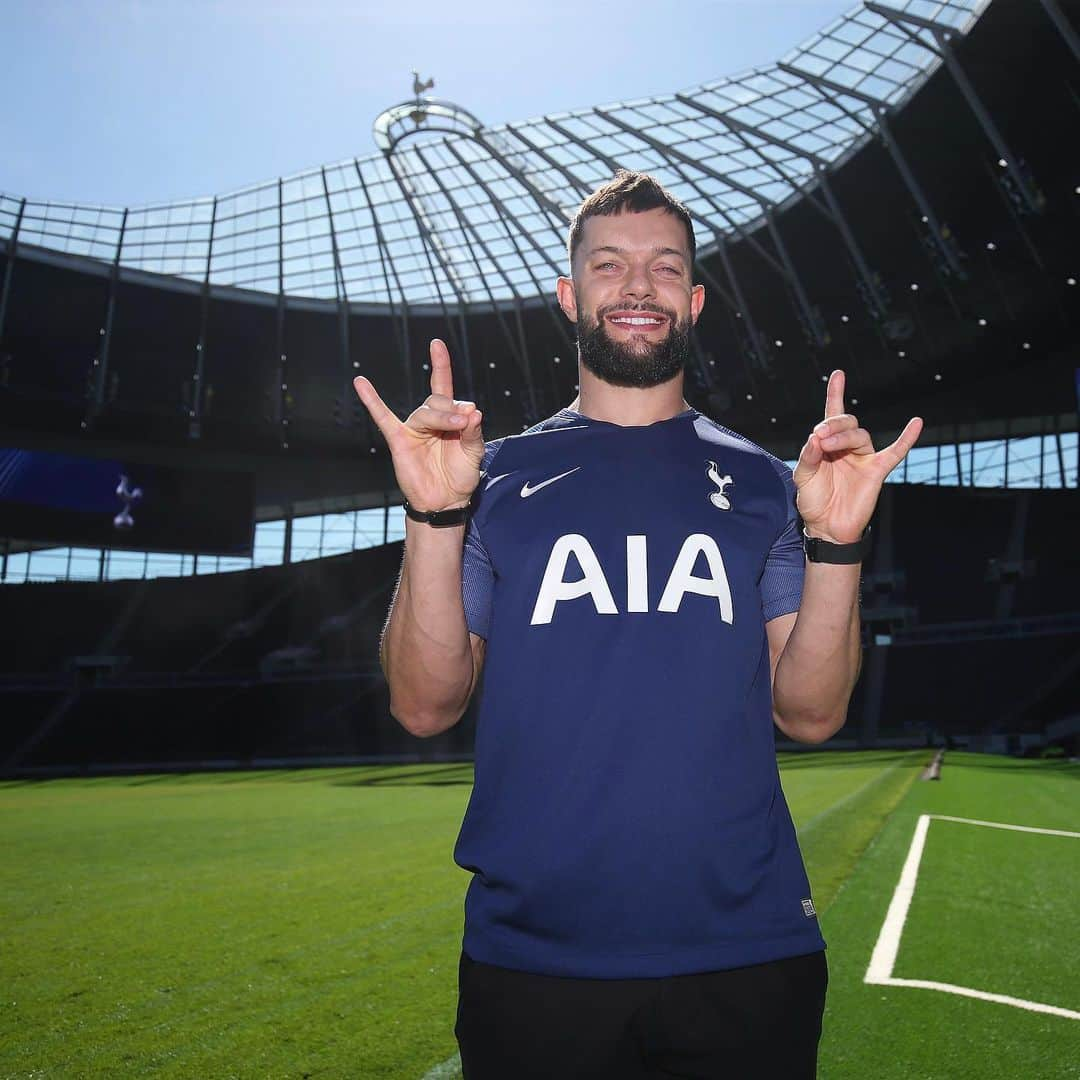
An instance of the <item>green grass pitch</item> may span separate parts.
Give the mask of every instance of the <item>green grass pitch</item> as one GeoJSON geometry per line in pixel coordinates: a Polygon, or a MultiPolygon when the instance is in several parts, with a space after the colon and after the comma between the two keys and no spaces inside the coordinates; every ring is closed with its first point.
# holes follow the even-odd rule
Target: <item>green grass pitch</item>
{"type": "MultiPolygon", "coordinates": [[[[465,874],[452,865],[451,850],[471,786],[470,765],[418,765],[251,773],[174,775],[0,784],[0,1076],[14,1078],[122,1077],[229,1078],[449,1078],[456,1075],[452,1029],[465,874]]],[[[1080,1021],[931,990],[864,984],[864,976],[921,814],[949,815],[1080,832],[1080,766],[949,753],[940,782],[918,782],[926,751],[784,754],[780,766],[829,946],[830,988],[819,1075],[827,1080],[930,1080],[1080,1077],[1080,1021]]],[[[978,827],[933,820],[896,958],[895,976],[942,981],[1080,1011],[1075,892],[1080,879],[1080,839],[978,827]]]]}

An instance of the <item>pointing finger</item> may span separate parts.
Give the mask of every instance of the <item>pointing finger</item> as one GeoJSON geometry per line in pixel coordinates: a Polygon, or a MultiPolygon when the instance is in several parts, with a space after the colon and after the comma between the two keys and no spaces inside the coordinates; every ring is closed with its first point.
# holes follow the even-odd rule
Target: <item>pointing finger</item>
{"type": "Polygon", "coordinates": [[[385,404],[371,382],[365,376],[358,376],[353,381],[354,388],[358,396],[367,409],[372,419],[388,442],[401,425],[401,421],[385,404]]]}
{"type": "Polygon", "coordinates": [[[431,367],[431,378],[430,383],[432,393],[444,396],[453,400],[453,385],[450,355],[444,342],[440,339],[433,339],[430,344],[429,351],[431,367]]]}
{"type": "Polygon", "coordinates": [[[827,386],[825,414],[825,419],[843,414],[845,410],[844,403],[845,373],[841,369],[836,369],[830,375],[827,386]]]}

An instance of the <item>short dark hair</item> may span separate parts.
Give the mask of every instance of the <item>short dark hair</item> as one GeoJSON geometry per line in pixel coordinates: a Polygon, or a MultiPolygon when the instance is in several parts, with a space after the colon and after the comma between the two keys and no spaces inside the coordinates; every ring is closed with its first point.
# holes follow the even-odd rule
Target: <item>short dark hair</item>
{"type": "Polygon", "coordinates": [[[645,173],[619,169],[613,179],[596,190],[582,203],[570,224],[568,243],[568,254],[572,269],[573,256],[581,243],[585,221],[590,217],[615,215],[624,212],[642,212],[658,208],[663,208],[680,219],[686,227],[691,265],[696,257],[696,245],[692,219],[685,205],[672,196],[656,179],[645,173]]]}

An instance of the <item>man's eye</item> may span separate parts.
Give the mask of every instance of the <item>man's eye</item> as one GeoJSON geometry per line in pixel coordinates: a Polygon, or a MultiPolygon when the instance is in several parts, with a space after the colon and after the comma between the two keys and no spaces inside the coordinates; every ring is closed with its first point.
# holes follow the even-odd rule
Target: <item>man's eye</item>
{"type": "Polygon", "coordinates": [[[659,272],[664,272],[670,274],[679,274],[678,269],[672,266],[662,266],[657,268],[659,272]]]}
{"type": "Polygon", "coordinates": [[[612,262],[605,262],[597,266],[597,269],[602,269],[613,268],[617,265],[612,262]]]}

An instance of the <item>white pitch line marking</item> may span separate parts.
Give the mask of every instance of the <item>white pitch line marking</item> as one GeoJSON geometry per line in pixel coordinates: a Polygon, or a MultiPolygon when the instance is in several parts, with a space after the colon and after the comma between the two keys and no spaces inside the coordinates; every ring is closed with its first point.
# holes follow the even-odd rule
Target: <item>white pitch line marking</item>
{"type": "Polygon", "coordinates": [[[882,983],[882,985],[915,987],[939,991],[1012,1006],[1030,1011],[1054,1015],[1069,1019],[1080,1020],[1080,1012],[1060,1007],[1017,998],[1007,995],[991,993],[972,988],[926,980],[916,979],[890,978],[882,983]]]}
{"type": "Polygon", "coordinates": [[[896,978],[892,975],[904,926],[913,896],[928,829],[931,819],[1032,833],[1080,838],[1080,832],[1040,828],[943,815],[924,814],[919,817],[908,853],[864,978],[866,984],[929,989],[1002,1004],[1080,1021],[1080,1012],[1056,1006],[931,980],[896,978]]]}
{"type": "Polygon", "coordinates": [[[1080,838],[1080,832],[1033,827],[974,819],[970,819],[945,815],[930,815],[934,819],[1024,832],[1080,838]]]}
{"type": "Polygon", "coordinates": [[[919,816],[912,842],[877,941],[864,980],[868,983],[880,983],[888,981],[895,965],[900,939],[913,896],[931,815],[919,816]]]}

